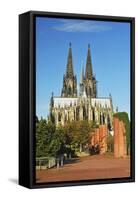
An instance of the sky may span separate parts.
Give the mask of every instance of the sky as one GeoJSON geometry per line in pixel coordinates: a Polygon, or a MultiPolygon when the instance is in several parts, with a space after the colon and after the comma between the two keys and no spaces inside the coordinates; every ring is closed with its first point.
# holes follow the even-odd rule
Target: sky
{"type": "Polygon", "coordinates": [[[81,70],[83,65],[86,66],[86,60],[88,45],[90,42],[93,71],[98,82],[98,97],[108,97],[111,92],[114,109],[117,107],[119,112],[126,111],[130,116],[130,24],[126,22],[118,22],[86,20],[52,18],[40,17],[36,17],[36,114],[39,118],[42,117],[46,118],[49,112],[49,104],[52,91],[55,96],[60,96],[63,83],[63,75],[65,75],[69,45],[70,41],[72,45],[73,63],[74,73],[77,77],[77,87],[79,88],[81,70]]]}

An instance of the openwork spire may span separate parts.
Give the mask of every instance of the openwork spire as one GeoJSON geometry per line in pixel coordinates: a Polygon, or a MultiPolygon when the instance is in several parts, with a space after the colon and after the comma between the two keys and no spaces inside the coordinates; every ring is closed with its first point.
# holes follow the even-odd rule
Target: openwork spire
{"type": "Polygon", "coordinates": [[[88,44],[88,49],[87,58],[86,65],[85,78],[88,79],[92,79],[92,64],[91,57],[90,44],[88,44]]]}
{"type": "Polygon", "coordinates": [[[83,83],[84,81],[84,67],[82,67],[81,77],[80,78],[80,82],[83,83]]]}
{"type": "Polygon", "coordinates": [[[69,49],[67,62],[66,73],[63,78],[63,87],[61,92],[61,96],[64,97],[76,97],[77,95],[77,80],[76,76],[74,76],[73,68],[72,53],[71,42],[69,45],[69,49]]]}
{"type": "Polygon", "coordinates": [[[67,62],[66,75],[68,77],[73,77],[74,75],[73,70],[73,66],[72,53],[71,43],[69,43],[69,47],[68,58],[67,62]]]}

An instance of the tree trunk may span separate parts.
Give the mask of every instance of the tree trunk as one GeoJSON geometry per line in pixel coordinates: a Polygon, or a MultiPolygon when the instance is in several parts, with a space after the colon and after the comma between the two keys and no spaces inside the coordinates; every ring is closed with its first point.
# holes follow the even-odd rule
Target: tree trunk
{"type": "Polygon", "coordinates": [[[82,144],[80,144],[80,154],[82,151],[82,144]]]}

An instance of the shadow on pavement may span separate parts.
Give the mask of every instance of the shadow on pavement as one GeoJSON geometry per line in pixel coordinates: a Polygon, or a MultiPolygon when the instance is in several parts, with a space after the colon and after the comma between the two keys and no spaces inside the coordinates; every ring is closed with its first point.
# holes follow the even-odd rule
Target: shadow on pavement
{"type": "Polygon", "coordinates": [[[77,163],[82,161],[78,158],[71,158],[73,159],[66,160],[64,161],[64,165],[72,164],[77,163]]]}

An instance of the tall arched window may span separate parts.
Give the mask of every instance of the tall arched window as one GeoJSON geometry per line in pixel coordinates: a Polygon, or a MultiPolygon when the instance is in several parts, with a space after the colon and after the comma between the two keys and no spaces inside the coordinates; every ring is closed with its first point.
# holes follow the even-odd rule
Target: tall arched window
{"type": "Polygon", "coordinates": [[[100,124],[102,124],[102,114],[100,112],[100,124]]]}
{"type": "Polygon", "coordinates": [[[70,96],[71,94],[71,87],[69,85],[68,92],[70,96]]]}
{"type": "Polygon", "coordinates": [[[95,122],[95,113],[93,109],[92,113],[93,117],[93,121],[95,122]]]}
{"type": "Polygon", "coordinates": [[[105,124],[105,114],[103,112],[103,124],[105,124]]]}
{"type": "Polygon", "coordinates": [[[78,122],[79,118],[79,107],[77,107],[76,110],[76,119],[78,122]]]}
{"type": "Polygon", "coordinates": [[[58,116],[58,121],[61,122],[61,113],[59,113],[58,116]]]}

